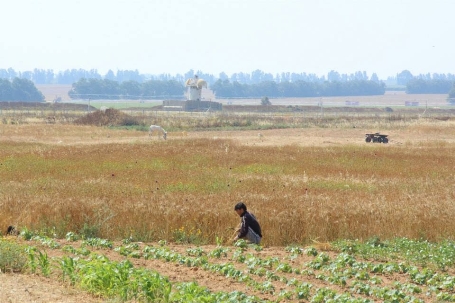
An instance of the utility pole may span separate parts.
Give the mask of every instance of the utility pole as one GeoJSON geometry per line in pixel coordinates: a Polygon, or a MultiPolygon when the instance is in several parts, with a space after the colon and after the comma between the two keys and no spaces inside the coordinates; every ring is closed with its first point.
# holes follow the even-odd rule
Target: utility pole
{"type": "Polygon", "coordinates": [[[320,99],[320,112],[322,118],[323,115],[323,105],[322,96],[320,99]]]}

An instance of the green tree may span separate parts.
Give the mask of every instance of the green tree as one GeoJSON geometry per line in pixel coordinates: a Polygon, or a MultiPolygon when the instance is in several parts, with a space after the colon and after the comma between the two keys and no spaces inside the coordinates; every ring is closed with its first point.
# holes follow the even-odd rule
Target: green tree
{"type": "Polygon", "coordinates": [[[13,101],[34,102],[40,102],[44,101],[44,95],[39,91],[31,80],[26,79],[14,78],[11,85],[13,90],[13,101]]]}
{"type": "Polygon", "coordinates": [[[82,78],[77,82],[73,83],[72,88],[69,94],[71,98],[110,99],[117,99],[121,97],[126,97],[129,99],[150,98],[157,97],[157,98],[166,97],[183,96],[184,90],[183,84],[174,80],[162,81],[156,80],[152,80],[142,83],[135,81],[125,81],[119,84],[119,82],[107,79],[90,79],[82,78]]]}
{"type": "Polygon", "coordinates": [[[13,90],[10,81],[6,79],[0,79],[0,101],[11,101],[13,97],[13,90]]]}
{"type": "Polygon", "coordinates": [[[379,81],[379,79],[376,73],[373,73],[370,79],[372,81],[378,83],[379,81]]]}
{"type": "Polygon", "coordinates": [[[116,77],[114,73],[111,69],[109,69],[104,78],[109,80],[113,80],[111,81],[115,80],[116,77]]]}
{"type": "Polygon", "coordinates": [[[452,88],[449,93],[448,98],[449,103],[454,104],[455,104],[455,83],[454,81],[452,88]]]}
{"type": "Polygon", "coordinates": [[[406,88],[406,92],[412,94],[444,94],[448,93],[451,89],[453,85],[454,81],[450,80],[434,79],[428,79],[414,78],[407,83],[406,88]]]}
{"type": "Polygon", "coordinates": [[[268,97],[266,96],[265,96],[261,98],[261,105],[266,106],[271,105],[271,103],[268,97]]]}
{"type": "Polygon", "coordinates": [[[125,81],[120,84],[120,86],[121,92],[123,96],[128,97],[129,95],[129,98],[136,99],[140,97],[141,95],[141,89],[142,91],[141,85],[139,82],[129,80],[131,81],[125,81]]]}
{"type": "Polygon", "coordinates": [[[333,70],[331,70],[328,74],[328,78],[327,76],[328,81],[341,81],[341,77],[339,73],[333,70]]]}
{"type": "Polygon", "coordinates": [[[34,84],[31,80],[18,78],[16,77],[11,82],[6,79],[0,79],[0,101],[11,101],[34,102],[39,102],[44,101],[44,95],[36,88],[34,84]]]}
{"type": "Polygon", "coordinates": [[[410,71],[406,70],[403,70],[401,73],[397,74],[397,84],[400,85],[407,85],[408,82],[412,79],[413,79],[413,76],[410,71]]]}

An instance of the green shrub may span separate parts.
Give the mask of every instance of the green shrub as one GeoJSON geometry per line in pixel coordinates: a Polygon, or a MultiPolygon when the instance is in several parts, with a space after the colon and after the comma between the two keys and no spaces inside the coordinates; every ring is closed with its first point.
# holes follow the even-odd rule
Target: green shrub
{"type": "Polygon", "coordinates": [[[25,253],[24,248],[20,245],[8,239],[0,239],[0,268],[1,272],[20,272],[26,267],[27,261],[27,257],[25,253]]]}

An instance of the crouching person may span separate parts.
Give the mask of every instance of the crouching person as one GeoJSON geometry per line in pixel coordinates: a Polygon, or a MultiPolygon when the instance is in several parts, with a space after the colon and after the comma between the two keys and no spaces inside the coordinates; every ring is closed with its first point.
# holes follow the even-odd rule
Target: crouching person
{"type": "Polygon", "coordinates": [[[260,244],[262,237],[261,229],[260,225],[254,215],[248,212],[245,203],[240,202],[235,205],[234,210],[241,218],[240,228],[238,229],[238,233],[233,240],[233,243],[239,239],[244,239],[252,243],[256,244],[260,244]]]}

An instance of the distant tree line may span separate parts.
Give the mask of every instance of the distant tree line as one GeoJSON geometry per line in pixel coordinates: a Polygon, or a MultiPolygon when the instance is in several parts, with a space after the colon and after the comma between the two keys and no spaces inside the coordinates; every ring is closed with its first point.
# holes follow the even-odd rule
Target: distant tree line
{"type": "Polygon", "coordinates": [[[4,78],[12,80],[16,77],[30,80],[37,84],[72,84],[83,78],[90,79],[106,79],[119,82],[130,81],[134,81],[141,83],[151,80],[157,80],[164,81],[173,80],[183,83],[187,79],[194,76],[196,74],[210,85],[214,84],[217,80],[227,80],[244,84],[256,84],[268,81],[273,81],[278,83],[285,82],[292,82],[301,81],[322,83],[326,81],[333,81],[344,82],[360,80],[380,82],[377,76],[374,72],[370,78],[365,71],[359,71],[349,74],[341,74],[333,70],[326,75],[319,76],[313,73],[296,73],[284,72],[275,74],[267,73],[258,69],[248,73],[240,72],[229,75],[222,71],[218,76],[198,70],[190,69],[187,73],[173,75],[166,73],[155,75],[141,73],[137,70],[118,70],[115,72],[110,70],[105,74],[101,74],[95,69],[88,70],[80,69],[69,69],[55,73],[52,69],[35,69],[31,71],[18,72],[11,68],[7,69],[0,69],[0,78],[4,78]]]}
{"type": "Polygon", "coordinates": [[[431,80],[448,80],[455,81],[455,74],[447,73],[449,74],[441,74],[435,73],[431,74],[429,73],[425,74],[413,75],[412,74],[409,70],[403,70],[403,71],[398,74],[397,73],[396,81],[398,85],[407,85],[409,81],[417,79],[420,79],[428,81],[431,80]]]}
{"type": "Polygon", "coordinates": [[[9,101],[32,102],[40,102],[44,101],[44,95],[37,89],[32,81],[26,79],[16,78],[11,81],[8,79],[0,79],[0,101],[9,101]]]}
{"type": "Polygon", "coordinates": [[[326,81],[321,83],[315,82],[300,81],[292,82],[282,82],[278,83],[273,81],[266,81],[256,84],[242,84],[238,82],[231,82],[228,80],[219,80],[210,87],[215,92],[217,97],[232,98],[261,97],[261,96],[276,97],[312,97],[335,96],[349,96],[372,95],[381,95],[385,93],[385,83],[368,80],[357,80],[345,82],[335,81],[326,81]]]}
{"type": "Polygon", "coordinates": [[[36,84],[71,84],[76,82],[83,78],[103,79],[107,79],[120,82],[134,80],[132,81],[142,82],[146,80],[146,75],[140,74],[138,70],[119,70],[115,73],[110,69],[105,75],[101,75],[96,69],[87,70],[81,69],[69,69],[56,73],[50,69],[45,70],[43,69],[35,69],[32,71],[17,72],[11,68],[6,69],[0,69],[0,78],[10,79],[11,80],[17,77],[20,78],[32,81],[36,84]]]}
{"type": "MultiPolygon", "coordinates": [[[[0,79],[6,79],[12,82],[16,78],[28,80],[35,84],[74,84],[72,96],[92,94],[117,96],[172,96],[181,95],[180,91],[184,91],[183,82],[196,74],[207,82],[212,89],[221,97],[261,97],[265,95],[286,97],[299,96],[371,95],[382,94],[385,89],[384,81],[379,80],[378,76],[374,73],[370,76],[364,71],[347,74],[342,74],[332,70],[326,75],[319,76],[312,73],[294,73],[286,72],[274,74],[264,72],[258,69],[248,73],[234,73],[229,75],[222,71],[218,76],[191,69],[186,73],[173,75],[165,73],[157,75],[142,74],[137,70],[125,70],[109,71],[103,75],[96,70],[70,69],[58,72],[47,69],[35,69],[31,71],[18,72],[11,68],[7,69],[0,69],[0,79]],[[83,78],[85,82],[79,83],[83,78]]],[[[388,77],[386,81],[387,85],[396,85],[395,89],[400,88],[409,93],[448,93],[455,79],[455,74],[422,74],[415,76],[408,70],[404,70],[393,77],[388,77]]],[[[1,96],[10,92],[0,92],[1,96]]]]}
{"type": "MultiPolygon", "coordinates": [[[[172,75],[168,73],[164,73],[156,75],[140,73],[138,70],[109,70],[103,75],[95,69],[88,70],[80,69],[69,69],[55,73],[52,69],[35,69],[31,71],[18,72],[11,68],[5,69],[0,69],[0,77],[11,80],[16,77],[30,80],[37,84],[71,84],[77,82],[80,78],[92,79],[106,79],[119,82],[130,81],[135,81],[141,83],[150,80],[159,80],[163,81],[174,80],[179,82],[183,82],[196,74],[210,85],[215,83],[218,80],[229,80],[232,82],[238,82],[242,84],[255,84],[268,81],[281,82],[295,82],[299,80],[309,82],[319,82],[332,81],[345,82],[359,80],[370,80],[376,82],[380,82],[376,73],[374,73],[369,77],[365,71],[357,71],[353,73],[342,73],[332,70],[325,75],[319,76],[313,73],[305,73],[285,72],[273,74],[257,69],[249,73],[240,72],[229,75],[224,72],[215,75],[198,70],[191,69],[185,73],[172,75]]],[[[444,74],[432,73],[414,75],[408,70],[404,70],[395,76],[390,76],[386,79],[396,84],[405,86],[411,79],[417,78],[427,80],[455,80],[455,74],[444,74]]]]}
{"type": "Polygon", "coordinates": [[[179,98],[183,97],[185,89],[184,84],[173,80],[164,81],[156,80],[151,80],[141,83],[131,80],[129,81],[119,82],[107,79],[97,79],[93,78],[89,79],[83,78],[73,84],[69,94],[70,98],[77,99],[81,98],[86,99],[118,99],[122,98],[129,99],[145,99],[178,97],[179,98]]]}
{"type": "Polygon", "coordinates": [[[405,70],[398,74],[397,75],[397,84],[406,86],[406,93],[411,94],[448,94],[448,102],[455,105],[455,74],[440,74],[434,73],[420,74],[416,76],[412,75],[411,71],[405,70]]]}
{"type": "Polygon", "coordinates": [[[406,92],[410,94],[448,94],[452,87],[455,82],[455,80],[445,80],[433,79],[427,80],[419,78],[414,78],[407,82],[406,88],[406,92]]]}
{"type": "MultiPolygon", "coordinates": [[[[216,81],[211,87],[217,96],[223,98],[243,98],[268,96],[271,97],[306,97],[329,96],[370,95],[380,95],[385,93],[385,85],[381,82],[376,82],[369,80],[360,80],[345,82],[341,82],[335,81],[331,82],[315,83],[303,81],[289,82],[284,82],[278,83],[274,81],[266,81],[256,84],[242,84],[238,82],[232,82],[226,79],[216,81]]],[[[141,83],[134,81],[117,82],[112,80],[104,79],[87,79],[83,78],[73,84],[69,96],[74,99],[82,98],[87,99],[116,99],[123,98],[127,99],[182,98],[185,92],[185,88],[182,83],[172,80],[163,81],[157,80],[151,80],[141,83]]]]}

